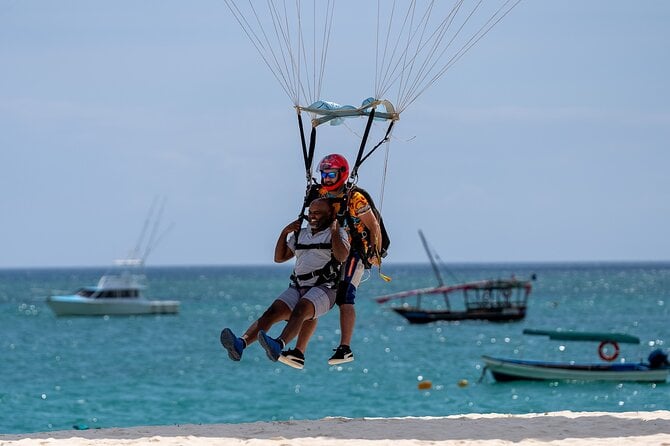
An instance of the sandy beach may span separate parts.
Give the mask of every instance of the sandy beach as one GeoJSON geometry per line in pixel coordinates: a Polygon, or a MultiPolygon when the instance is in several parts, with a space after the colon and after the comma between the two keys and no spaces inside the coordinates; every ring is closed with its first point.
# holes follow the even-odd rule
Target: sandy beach
{"type": "Polygon", "coordinates": [[[506,415],[502,414],[474,414],[443,417],[369,418],[358,419],[342,418],[328,418],[310,421],[287,421],[234,424],[157,426],[63,431],[10,435],[0,435],[0,446],[54,445],[62,446],[113,445],[164,446],[181,445],[207,446],[212,445],[286,446],[291,445],[483,445],[670,445],[670,411],[609,413],[601,412],[576,412],[562,411],[541,414],[506,415]]]}

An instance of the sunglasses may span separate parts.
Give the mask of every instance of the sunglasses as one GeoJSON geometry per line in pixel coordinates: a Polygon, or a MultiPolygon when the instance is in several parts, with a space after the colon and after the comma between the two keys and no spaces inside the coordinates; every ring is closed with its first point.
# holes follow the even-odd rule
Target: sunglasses
{"type": "Polygon", "coordinates": [[[323,179],[328,178],[330,179],[334,179],[338,176],[338,172],[323,172],[322,170],[321,174],[321,178],[323,179]]]}

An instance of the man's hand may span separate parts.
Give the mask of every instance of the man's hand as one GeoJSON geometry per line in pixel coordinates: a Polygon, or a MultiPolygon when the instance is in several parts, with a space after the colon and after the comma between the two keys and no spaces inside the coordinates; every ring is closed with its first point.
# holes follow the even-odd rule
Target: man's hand
{"type": "Polygon", "coordinates": [[[282,232],[286,235],[292,232],[295,232],[299,230],[301,226],[301,220],[299,219],[290,223],[284,228],[282,232]]]}
{"type": "Polygon", "coordinates": [[[373,247],[370,247],[367,254],[367,259],[370,264],[374,266],[379,266],[380,264],[380,257],[377,250],[373,247]]]}
{"type": "Polygon", "coordinates": [[[339,229],[340,227],[338,222],[337,219],[334,219],[330,226],[330,230],[335,234],[335,233],[339,233],[339,229]]]}

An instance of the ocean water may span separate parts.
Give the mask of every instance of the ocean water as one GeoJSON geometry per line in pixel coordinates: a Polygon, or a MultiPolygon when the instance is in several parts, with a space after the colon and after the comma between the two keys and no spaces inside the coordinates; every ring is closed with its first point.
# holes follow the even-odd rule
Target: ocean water
{"type": "MultiPolygon", "coordinates": [[[[449,265],[448,281],[537,275],[526,320],[513,323],[462,322],[413,325],[372,299],[378,295],[436,284],[429,265],[389,265],[383,271],[394,279],[388,284],[372,274],[359,290],[353,349],[357,360],[341,366],[329,367],[326,362],[340,338],[337,308],[322,318],[306,355],[306,367],[300,371],[269,361],[257,343],[246,350],[240,363],[230,361],[219,343],[219,330],[228,325],[239,335],[287,285],[287,266],[149,268],[149,297],[182,300],[181,314],[121,317],[55,317],[44,301],[52,290],[73,291],[83,285],[94,284],[105,269],[0,270],[0,433],[20,433],[67,429],[84,424],[90,428],[197,423],[227,423],[331,417],[439,416],[467,413],[520,413],[564,410],[585,411],[630,411],[670,409],[670,384],[554,382],[495,383],[489,375],[482,377],[481,355],[554,360],[597,360],[597,346],[590,343],[565,343],[522,334],[523,328],[564,329],[625,332],[641,337],[641,345],[623,345],[621,358],[630,361],[645,359],[654,348],[667,348],[670,341],[670,264],[561,264],[449,265]],[[431,380],[432,389],[418,390],[419,380],[431,380]],[[459,387],[460,380],[468,380],[468,386],[459,387]]],[[[281,324],[269,332],[278,335],[281,324]]]]}

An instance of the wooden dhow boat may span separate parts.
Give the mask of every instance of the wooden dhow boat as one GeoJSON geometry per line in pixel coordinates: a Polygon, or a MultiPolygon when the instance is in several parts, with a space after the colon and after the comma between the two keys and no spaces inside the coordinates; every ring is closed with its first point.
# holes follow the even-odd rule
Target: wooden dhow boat
{"type": "Polygon", "coordinates": [[[400,302],[390,308],[394,311],[404,317],[411,323],[419,324],[442,321],[483,320],[495,322],[506,322],[522,320],[526,315],[527,303],[532,289],[531,280],[520,280],[513,277],[508,279],[483,280],[451,285],[445,285],[438,267],[421,230],[419,234],[438,281],[438,286],[430,288],[415,289],[377,297],[375,301],[380,304],[392,301],[400,302]],[[442,295],[444,299],[444,308],[426,308],[422,302],[422,298],[430,295],[442,295]],[[463,300],[463,308],[453,308],[450,299],[457,296],[463,300]],[[415,298],[415,304],[408,303],[407,298],[415,298]]]}

